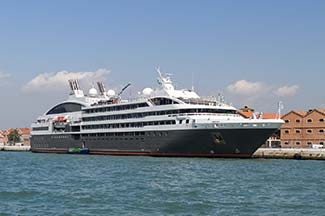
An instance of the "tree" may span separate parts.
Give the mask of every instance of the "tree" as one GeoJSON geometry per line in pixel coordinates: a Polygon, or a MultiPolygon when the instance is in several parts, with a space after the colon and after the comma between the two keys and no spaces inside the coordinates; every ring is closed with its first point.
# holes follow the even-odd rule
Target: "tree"
{"type": "Polygon", "coordinates": [[[11,143],[16,143],[21,141],[21,136],[18,131],[19,130],[15,129],[11,131],[8,135],[8,141],[11,143]]]}

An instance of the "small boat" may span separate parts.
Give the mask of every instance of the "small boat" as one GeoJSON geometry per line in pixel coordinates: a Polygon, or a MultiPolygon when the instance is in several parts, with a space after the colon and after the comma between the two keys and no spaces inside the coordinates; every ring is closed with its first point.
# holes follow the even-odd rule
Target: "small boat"
{"type": "Polygon", "coordinates": [[[77,148],[69,148],[68,151],[69,154],[89,154],[89,149],[87,148],[81,148],[75,147],[77,148]]]}

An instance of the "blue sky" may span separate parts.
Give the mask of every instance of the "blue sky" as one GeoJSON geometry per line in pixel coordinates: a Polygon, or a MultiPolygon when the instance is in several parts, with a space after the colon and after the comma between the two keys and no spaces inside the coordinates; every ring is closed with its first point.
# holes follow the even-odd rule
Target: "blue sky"
{"type": "Polygon", "coordinates": [[[9,1],[0,1],[0,86],[1,96],[0,128],[29,126],[30,122],[54,104],[66,98],[65,86],[57,80],[57,73],[61,71],[82,74],[86,72],[97,74],[99,69],[106,69],[112,71],[107,75],[103,75],[109,86],[117,89],[130,81],[133,85],[129,91],[138,91],[145,87],[155,87],[156,74],[153,67],[160,65],[162,70],[173,74],[173,78],[180,88],[190,88],[192,73],[195,78],[195,88],[202,95],[212,95],[221,92],[237,107],[248,105],[259,111],[276,112],[276,102],[280,100],[284,102],[286,111],[293,109],[325,108],[324,84],[325,76],[325,1],[308,0],[250,1],[217,1],[150,0],[145,1],[137,0],[101,1],[97,0],[9,1]],[[37,86],[36,78],[43,75],[48,83],[37,86]],[[34,80],[33,87],[26,91],[26,85],[34,80]]]}

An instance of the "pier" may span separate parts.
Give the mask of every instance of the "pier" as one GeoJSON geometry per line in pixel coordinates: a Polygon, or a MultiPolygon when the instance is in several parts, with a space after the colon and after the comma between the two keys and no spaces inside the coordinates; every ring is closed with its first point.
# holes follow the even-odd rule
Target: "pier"
{"type": "MultiPolygon", "coordinates": [[[[325,160],[325,150],[324,148],[320,149],[304,148],[260,148],[253,154],[252,158],[276,159],[294,159],[313,160],[325,160]]],[[[0,146],[0,151],[21,151],[23,152],[30,151],[31,146],[0,146]]]]}
{"type": "Polygon", "coordinates": [[[321,149],[303,148],[260,148],[253,154],[253,158],[277,159],[300,159],[319,160],[325,160],[325,149],[321,149]]]}
{"type": "Polygon", "coordinates": [[[4,146],[0,146],[0,151],[30,151],[30,148],[32,147],[28,146],[10,146],[2,145],[4,146]]]}

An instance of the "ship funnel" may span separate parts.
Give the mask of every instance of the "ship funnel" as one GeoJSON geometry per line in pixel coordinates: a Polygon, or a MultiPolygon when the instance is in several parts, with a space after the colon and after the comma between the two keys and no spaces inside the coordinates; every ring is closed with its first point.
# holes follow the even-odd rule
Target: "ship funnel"
{"type": "Polygon", "coordinates": [[[78,80],[72,79],[68,81],[69,83],[70,88],[73,94],[77,97],[83,97],[84,95],[82,90],[80,90],[80,86],[78,80]]]}
{"type": "Polygon", "coordinates": [[[97,84],[99,91],[101,95],[106,95],[106,90],[105,86],[103,82],[97,82],[97,84]]]}
{"type": "Polygon", "coordinates": [[[69,80],[69,84],[72,91],[80,90],[79,84],[77,80],[69,80]]]}

